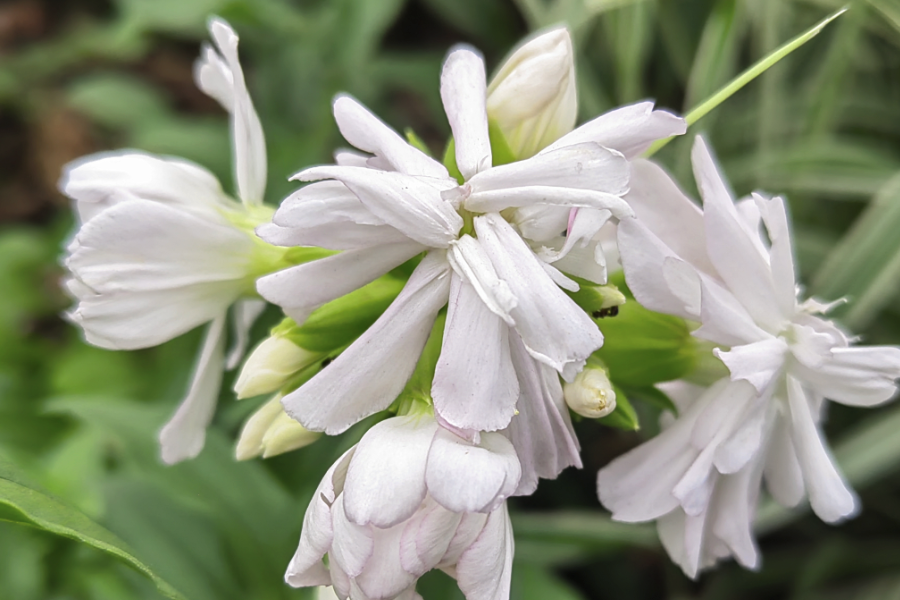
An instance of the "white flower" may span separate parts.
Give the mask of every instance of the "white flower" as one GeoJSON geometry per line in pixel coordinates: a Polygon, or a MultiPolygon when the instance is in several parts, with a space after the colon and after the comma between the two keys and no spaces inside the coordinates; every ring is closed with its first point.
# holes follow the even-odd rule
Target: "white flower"
{"type": "Polygon", "coordinates": [[[750,526],[761,481],[780,504],[794,506],[807,496],[816,514],[830,523],[852,516],[857,509],[856,497],[836,469],[819,426],[826,398],[848,405],[873,406],[893,398],[900,373],[900,349],[892,347],[853,347],[846,335],[831,322],[818,315],[828,308],[814,301],[798,302],[790,235],[784,202],[781,198],[767,199],[759,195],[735,204],[702,139],[698,137],[693,154],[695,173],[704,201],[703,212],[686,197],[660,168],[648,162],[636,162],[634,184],[629,200],[639,218],[619,223],[619,249],[629,287],[644,306],[702,323],[693,334],[721,346],[715,352],[731,373],[683,405],[681,415],[659,436],[612,462],[598,476],[599,497],[619,521],[659,520],[660,535],[670,553],[690,576],[724,556],[733,555],[747,567],[759,564],[750,526]]]}
{"type": "Polygon", "coordinates": [[[499,433],[482,434],[479,444],[469,442],[439,427],[431,415],[420,414],[389,418],[368,430],[360,442],[331,467],[316,491],[306,513],[298,548],[287,569],[286,581],[294,587],[332,585],[339,598],[367,599],[420,598],[415,592],[416,579],[428,571],[438,567],[453,575],[468,600],[505,600],[508,596],[514,543],[504,500],[517,486],[520,474],[519,463],[510,442],[499,433]]]}
{"type": "Polygon", "coordinates": [[[589,418],[600,418],[608,415],[616,409],[616,394],[609,379],[608,373],[605,368],[589,365],[571,382],[567,382],[564,387],[564,397],[569,408],[579,415],[589,418]]]}
{"type": "Polygon", "coordinates": [[[246,89],[237,55],[237,36],[223,20],[212,19],[209,28],[218,51],[206,45],[194,73],[201,90],[218,100],[231,114],[235,172],[240,203],[229,198],[211,173],[188,161],[129,150],[88,156],[67,166],[60,183],[61,191],[75,200],[75,207],[82,223],[69,247],[65,263],[73,277],[65,283],[78,303],[69,317],[84,329],[88,342],[109,349],[137,349],[156,345],[210,322],[187,396],[160,435],[163,459],[170,464],[196,455],[203,447],[206,427],[214,411],[223,365],[234,368],[243,353],[248,329],[265,304],[253,296],[256,276],[279,265],[282,252],[257,240],[251,227],[272,213],[261,205],[266,175],[266,157],[262,130],[246,89]],[[232,305],[236,340],[227,361],[224,353],[226,314],[232,305]]]}

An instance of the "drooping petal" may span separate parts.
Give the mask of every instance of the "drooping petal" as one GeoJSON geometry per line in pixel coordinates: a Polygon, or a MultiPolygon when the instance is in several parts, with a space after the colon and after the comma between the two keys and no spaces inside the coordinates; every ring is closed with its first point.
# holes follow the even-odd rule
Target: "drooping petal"
{"type": "Polygon", "coordinates": [[[725,544],[740,564],[746,568],[756,570],[760,565],[760,559],[752,528],[755,516],[762,470],[762,460],[732,475],[721,477],[718,483],[710,520],[711,533],[725,544]]]}
{"type": "Polygon", "coordinates": [[[450,52],[445,61],[441,75],[441,96],[454,138],[457,166],[461,174],[467,180],[477,173],[491,168],[492,156],[488,132],[488,123],[486,101],[486,78],[483,59],[476,50],[466,47],[458,47],[450,52]]]}
{"type": "Polygon", "coordinates": [[[412,239],[430,247],[447,247],[456,237],[463,224],[462,219],[450,203],[441,198],[440,190],[430,183],[414,177],[397,173],[357,167],[322,166],[307,169],[296,176],[303,181],[334,179],[341,181],[355,194],[370,211],[385,222],[398,229],[412,239]]]}
{"type": "Polygon", "coordinates": [[[446,553],[463,518],[463,514],[446,510],[431,498],[427,497],[422,507],[406,524],[401,538],[400,547],[401,564],[406,571],[418,577],[437,566],[446,553]]]}
{"type": "Polygon", "coordinates": [[[479,240],[492,262],[500,278],[506,281],[517,300],[517,306],[510,311],[527,349],[533,357],[556,369],[566,378],[573,378],[588,356],[602,344],[603,337],[592,320],[567,296],[554,284],[535,256],[509,224],[499,214],[491,213],[475,218],[474,223],[479,240]]]}
{"type": "Polygon", "coordinates": [[[479,444],[475,445],[444,429],[438,429],[428,454],[426,477],[429,494],[446,509],[456,512],[490,512],[516,490],[521,474],[521,468],[513,446],[501,433],[483,433],[479,444]]]}
{"type": "Polygon", "coordinates": [[[329,550],[333,539],[332,516],[331,511],[337,495],[334,482],[336,475],[341,472],[345,473],[355,451],[355,447],[349,450],[336,461],[324,476],[314,494],[305,514],[298,547],[288,566],[285,576],[285,582],[294,587],[306,587],[314,585],[327,585],[331,583],[329,572],[322,559],[329,550]]]}
{"type": "Polygon", "coordinates": [[[683,119],[663,110],[653,110],[653,102],[641,102],[608,112],[577,128],[546,148],[543,152],[548,152],[566,146],[587,142],[595,142],[605,147],[617,150],[630,159],[638,156],[657,140],[686,133],[687,125],[683,119]]]}
{"type": "Polygon", "coordinates": [[[133,150],[94,153],[65,165],[59,184],[60,191],[76,201],[75,206],[82,224],[111,206],[124,201],[142,199],[200,211],[205,214],[215,209],[227,206],[229,202],[215,176],[204,168],[183,159],[157,156],[133,150]]]}
{"type": "Polygon", "coordinates": [[[361,594],[351,594],[352,598],[390,599],[415,598],[414,587],[417,578],[402,567],[400,550],[402,534],[405,528],[405,522],[386,529],[374,529],[374,548],[365,568],[352,582],[353,589],[357,588],[361,594]]]}
{"type": "Polygon", "coordinates": [[[852,516],[858,509],[858,502],[855,495],[838,472],[811,411],[809,401],[801,383],[792,376],[787,376],[787,387],[792,429],[792,438],[802,471],[805,484],[813,511],[826,522],[836,522],[852,516]]]}
{"type": "Polygon", "coordinates": [[[774,499],[783,506],[792,507],[797,506],[804,497],[805,489],[801,467],[791,437],[791,424],[788,416],[779,413],[775,419],[769,439],[764,474],[767,489],[774,499]]]}
{"type": "Polygon", "coordinates": [[[445,421],[458,428],[485,431],[494,431],[506,427],[516,410],[519,388],[509,353],[508,326],[485,305],[472,286],[454,273],[451,277],[450,297],[441,353],[436,366],[432,388],[435,409],[445,421]]]}
{"type": "Polygon", "coordinates": [[[449,269],[443,252],[433,252],[425,257],[413,273],[403,290],[381,317],[345,351],[312,379],[282,400],[286,411],[308,429],[336,435],[363,418],[388,407],[400,393],[413,371],[430,332],[437,312],[447,301],[449,289],[449,269]]]}
{"type": "Polygon", "coordinates": [[[266,185],[267,167],[265,140],[261,124],[249,95],[238,56],[238,37],[233,30],[224,20],[213,17],[209,23],[209,29],[219,54],[206,45],[194,68],[195,80],[199,88],[221,103],[224,108],[230,112],[235,174],[239,198],[247,205],[257,205],[262,203],[266,185]]]}
{"type": "Polygon", "coordinates": [[[376,531],[370,526],[361,526],[354,523],[347,518],[344,506],[344,496],[339,493],[331,506],[332,528],[333,537],[329,553],[329,560],[337,564],[351,579],[356,577],[363,571],[374,552],[376,531]]]}
{"type": "Polygon", "coordinates": [[[236,368],[245,354],[249,339],[249,332],[256,320],[266,308],[266,302],[256,299],[249,299],[236,302],[233,308],[233,322],[234,340],[231,348],[228,352],[225,363],[225,369],[230,370],[236,368]]]}
{"type": "Polygon", "coordinates": [[[505,502],[490,514],[478,538],[462,553],[456,566],[456,576],[460,589],[468,600],[505,600],[509,595],[514,549],[513,533],[505,502]]]}
{"type": "Polygon", "coordinates": [[[405,141],[392,129],[352,97],[343,94],[337,96],[333,103],[334,116],[341,133],[348,142],[359,149],[373,154],[388,162],[392,169],[402,173],[439,178],[447,178],[448,174],[445,167],[405,141]]]}
{"type": "Polygon", "coordinates": [[[452,244],[448,253],[448,259],[454,271],[466,281],[474,290],[485,306],[494,314],[499,317],[508,325],[513,326],[515,322],[509,312],[516,306],[517,301],[506,282],[499,278],[489,257],[478,240],[467,234],[460,237],[456,243],[452,244]]]}
{"type": "Polygon", "coordinates": [[[225,341],[224,330],[227,317],[223,313],[211,323],[206,333],[198,360],[195,366],[188,394],[182,402],[173,416],[163,428],[159,435],[162,458],[167,464],[173,464],[197,456],[204,446],[206,429],[214,413],[223,371],[225,341]]]}
{"type": "Polygon", "coordinates": [[[760,392],[767,388],[775,378],[780,375],[785,364],[788,347],[782,338],[772,338],[745,345],[733,347],[730,351],[726,352],[715,348],[714,353],[730,369],[732,381],[745,380],[749,382],[760,392]]]}
{"type": "Polygon", "coordinates": [[[418,509],[426,495],[425,470],[427,457],[437,426],[433,419],[413,416],[388,418],[369,429],[359,443],[353,460],[350,464],[344,489],[344,506],[349,519],[360,526],[370,524],[383,529],[391,527],[409,518],[418,509]]]}
{"type": "Polygon", "coordinates": [[[305,263],[257,279],[257,292],[267,300],[281,307],[287,315],[302,324],[315,309],[332,300],[340,297],[371,282],[424,250],[422,245],[408,241],[400,243],[353,250],[347,250],[336,255],[305,263]]]}
{"type": "Polygon", "coordinates": [[[900,348],[885,346],[833,348],[829,359],[815,369],[800,367],[796,372],[811,388],[828,399],[852,406],[875,406],[893,398],[897,390],[897,380],[900,375],[900,348]]]}

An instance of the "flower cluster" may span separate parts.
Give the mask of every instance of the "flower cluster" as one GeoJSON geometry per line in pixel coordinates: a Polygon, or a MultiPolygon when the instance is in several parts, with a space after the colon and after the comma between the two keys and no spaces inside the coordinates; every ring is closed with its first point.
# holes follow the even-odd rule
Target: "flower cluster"
{"type": "Polygon", "coordinates": [[[806,494],[817,514],[829,522],[852,515],[857,503],[832,462],[819,428],[826,399],[868,407],[892,398],[900,371],[900,348],[861,347],[822,315],[829,307],[812,300],[798,302],[785,202],[759,195],[734,203],[702,138],[695,143],[694,162],[704,209],[683,195],[662,168],[639,157],[654,141],[685,133],[685,121],[646,102],[620,108],[574,128],[577,111],[572,43],[564,27],[542,32],[513,51],[489,83],[482,57],[468,46],[451,49],[440,76],[440,92],[452,136],[444,162],[434,160],[414,137],[406,140],[351,96],[339,95],[332,105],[337,128],[353,149],[336,152],[334,164],[305,168],[293,177],[304,184],[273,211],[262,204],[266,175],[264,137],[238,62],[236,34],[216,18],[209,25],[216,48],[205,47],[195,72],[197,85],[230,112],[238,202],[230,198],[207,170],[183,160],[128,151],[86,157],[66,169],[60,189],[74,200],[81,224],[67,251],[68,288],[77,303],[70,316],[91,343],[114,349],[148,348],[209,322],[188,396],[160,435],[163,459],[170,464],[197,455],[215,407],[222,369],[240,363],[249,327],[268,301],[283,310],[286,319],[248,357],[234,387],[238,397],[271,396],[243,427],[236,458],[276,455],[344,431],[372,414],[384,416],[326,472],[306,512],[299,544],[285,577],[292,586],[325,586],[341,600],[414,599],[417,578],[434,568],[451,574],[468,600],[508,599],[514,545],[506,499],[534,492],[540,480],[582,463],[569,411],[615,425],[633,413],[597,321],[615,314],[627,297],[607,281],[619,255],[629,290],[644,308],[699,324],[692,335],[710,343],[729,375],[703,389],[683,381],[659,383],[679,410],[664,415],[664,432],[612,462],[597,476],[600,501],[621,521],[656,520],[667,552],[691,575],[727,555],[752,568],[759,562],[751,529],[761,482],[778,501],[795,506],[806,494]],[[230,309],[236,338],[226,359],[225,324],[230,309]]]}

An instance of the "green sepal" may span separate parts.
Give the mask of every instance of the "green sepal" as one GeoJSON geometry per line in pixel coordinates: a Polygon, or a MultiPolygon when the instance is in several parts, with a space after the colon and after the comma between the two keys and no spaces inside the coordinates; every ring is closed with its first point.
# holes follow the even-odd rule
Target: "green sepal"
{"type": "Polygon", "coordinates": [[[605,337],[604,345],[593,354],[605,363],[615,384],[628,388],[646,388],[660,382],[683,378],[691,372],[697,363],[697,344],[687,323],[680,318],[650,311],[633,300],[620,273],[610,281],[627,295],[630,301],[620,307],[617,316],[594,320],[605,337]]]}
{"type": "Polygon", "coordinates": [[[630,431],[638,431],[640,427],[638,416],[633,406],[624,393],[619,387],[613,385],[613,389],[616,394],[616,407],[614,411],[608,415],[596,420],[600,424],[619,429],[630,431]]]}
{"type": "Polygon", "coordinates": [[[329,352],[334,349],[349,344],[370,327],[395,299],[404,286],[404,282],[392,277],[384,276],[360,288],[315,310],[300,327],[288,319],[273,330],[273,334],[283,335],[300,347],[315,352],[329,352]]]}
{"type": "Polygon", "coordinates": [[[338,251],[331,250],[315,247],[307,247],[297,246],[285,250],[284,255],[284,260],[291,265],[297,265],[328,257],[337,254],[338,251]]]}
{"type": "Polygon", "coordinates": [[[645,403],[661,411],[668,411],[677,416],[679,411],[674,403],[664,392],[655,387],[645,387],[638,389],[631,389],[628,393],[634,399],[645,403]]]}
{"type": "Polygon", "coordinates": [[[407,128],[403,131],[407,139],[408,143],[428,156],[431,157],[431,153],[428,147],[421,138],[419,138],[412,128],[407,128]]]}

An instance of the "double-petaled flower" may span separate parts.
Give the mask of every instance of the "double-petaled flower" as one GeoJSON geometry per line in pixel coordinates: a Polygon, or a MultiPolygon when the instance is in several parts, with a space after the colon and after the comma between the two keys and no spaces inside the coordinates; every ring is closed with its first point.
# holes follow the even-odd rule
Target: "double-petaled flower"
{"type": "Polygon", "coordinates": [[[681,385],[671,389],[681,411],[660,435],[619,458],[598,473],[599,497],[619,521],[658,520],[658,530],[668,551],[689,575],[731,554],[747,567],[757,566],[758,557],[751,529],[761,482],[782,505],[794,506],[807,496],[816,515],[832,523],[853,515],[858,506],[855,496],[837,470],[821,432],[820,424],[826,399],[853,406],[874,406],[893,398],[900,373],[900,349],[886,346],[858,347],[834,323],[820,316],[830,308],[813,300],[799,301],[785,201],[756,194],[735,204],[702,138],[697,138],[693,153],[694,169],[703,200],[703,211],[684,196],[660,168],[648,162],[635,163],[635,182],[628,199],[638,218],[620,223],[618,230],[619,247],[628,285],[643,306],[701,323],[694,335],[718,345],[715,353],[731,373],[704,391],[681,385]]]}
{"type": "Polygon", "coordinates": [[[238,58],[236,34],[223,20],[212,19],[209,27],[216,48],[205,46],[194,70],[197,85],[230,112],[235,176],[240,203],[228,197],[212,173],[186,160],[131,151],[118,151],[87,156],[67,166],[59,188],[74,201],[81,224],[67,250],[65,265],[72,275],[65,284],[78,303],[68,317],[82,327],[89,342],[108,349],[136,349],[158,345],[203,324],[209,323],[187,396],[160,435],[163,460],[171,463],[195,456],[204,445],[205,429],[214,412],[223,366],[234,367],[243,353],[248,329],[265,304],[255,294],[255,277],[283,266],[282,251],[263,243],[254,235],[253,227],[269,218],[272,212],[261,205],[266,181],[266,154],[262,128],[247,91],[238,58]],[[226,316],[231,306],[236,339],[227,360],[225,354],[226,316]]]}

